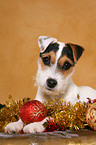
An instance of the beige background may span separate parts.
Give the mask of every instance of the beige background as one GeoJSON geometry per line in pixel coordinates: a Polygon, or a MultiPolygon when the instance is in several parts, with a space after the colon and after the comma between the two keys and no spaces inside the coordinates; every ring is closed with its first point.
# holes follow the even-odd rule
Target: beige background
{"type": "Polygon", "coordinates": [[[39,48],[37,42],[39,35],[46,35],[56,37],[59,41],[76,43],[82,45],[86,50],[82,58],[76,66],[75,72],[73,77],[74,81],[77,85],[87,85],[92,87],[96,89],[96,0],[0,0],[0,103],[4,103],[8,98],[11,93],[14,99],[18,100],[19,98],[30,97],[34,99],[36,94],[37,89],[34,85],[35,81],[32,77],[36,75],[37,67],[37,60],[39,53],[39,48]]]}

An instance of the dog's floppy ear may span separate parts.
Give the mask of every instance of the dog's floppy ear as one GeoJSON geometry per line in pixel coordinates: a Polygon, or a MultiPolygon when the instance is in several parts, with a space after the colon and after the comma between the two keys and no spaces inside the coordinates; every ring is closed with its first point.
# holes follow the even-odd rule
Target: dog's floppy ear
{"type": "Polygon", "coordinates": [[[85,50],[82,46],[76,45],[78,44],[67,43],[66,45],[70,47],[71,47],[73,53],[73,57],[75,62],[76,63],[83,53],[84,49],[85,50]]]}
{"type": "Polygon", "coordinates": [[[53,38],[54,37],[43,36],[39,36],[38,40],[38,44],[40,48],[40,52],[41,50],[42,52],[47,48],[50,43],[54,43],[57,42],[57,39],[53,38]]]}

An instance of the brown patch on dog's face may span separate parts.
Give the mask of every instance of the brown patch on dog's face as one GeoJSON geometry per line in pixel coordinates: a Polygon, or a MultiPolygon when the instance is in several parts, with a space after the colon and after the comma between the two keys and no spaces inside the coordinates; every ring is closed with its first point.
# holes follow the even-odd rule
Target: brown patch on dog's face
{"type": "Polygon", "coordinates": [[[72,66],[73,64],[74,63],[70,60],[72,59],[70,59],[65,55],[59,59],[59,65],[62,67],[65,61],[68,61],[72,66]]]}
{"type": "Polygon", "coordinates": [[[40,56],[39,60],[42,67],[42,69],[43,69],[48,66],[50,67],[52,63],[53,64],[54,64],[56,60],[56,56],[54,51],[51,51],[48,53],[41,54],[41,58],[40,56]]]}
{"type": "Polygon", "coordinates": [[[68,76],[73,70],[74,65],[72,61],[71,62],[71,58],[70,60],[65,54],[63,57],[59,58],[58,62],[58,66],[61,73],[62,73],[66,76],[68,76]]]}

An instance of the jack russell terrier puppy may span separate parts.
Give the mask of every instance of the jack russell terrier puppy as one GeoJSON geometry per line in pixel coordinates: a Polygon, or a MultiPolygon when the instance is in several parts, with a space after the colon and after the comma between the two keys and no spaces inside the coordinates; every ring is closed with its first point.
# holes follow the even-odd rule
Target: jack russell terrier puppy
{"type": "MultiPolygon", "coordinates": [[[[38,68],[36,80],[38,87],[38,89],[37,94],[35,99],[40,101],[42,102],[50,100],[57,98],[61,98],[66,101],[69,102],[69,101],[73,104],[77,102],[77,101],[86,102],[89,100],[86,98],[96,99],[96,90],[93,89],[87,86],[83,86],[79,87],[75,85],[72,79],[72,75],[74,71],[75,65],[81,56],[84,50],[83,47],[80,46],[75,44],[69,43],[66,44],[58,41],[54,38],[45,36],[40,36],[38,40],[38,44],[40,48],[40,53],[38,61],[38,68]],[[81,96],[80,97],[80,99],[77,98],[77,95],[81,96]]],[[[23,123],[20,118],[20,120],[16,122],[10,123],[5,127],[5,131],[9,133],[15,132],[19,132],[22,128],[25,133],[31,133],[40,132],[44,131],[45,127],[44,129],[43,123],[49,118],[46,118],[43,120],[44,121],[31,123],[27,125],[23,128],[23,123]]]]}

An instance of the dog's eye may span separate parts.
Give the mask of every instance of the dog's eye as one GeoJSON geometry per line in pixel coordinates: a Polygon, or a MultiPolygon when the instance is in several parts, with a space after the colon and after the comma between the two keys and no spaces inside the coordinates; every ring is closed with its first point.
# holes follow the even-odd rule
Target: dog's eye
{"type": "Polygon", "coordinates": [[[68,70],[72,65],[67,61],[65,61],[64,65],[62,67],[63,70],[68,70]]]}
{"type": "Polygon", "coordinates": [[[42,59],[44,64],[46,65],[50,65],[50,55],[49,57],[45,57],[42,59]]]}

